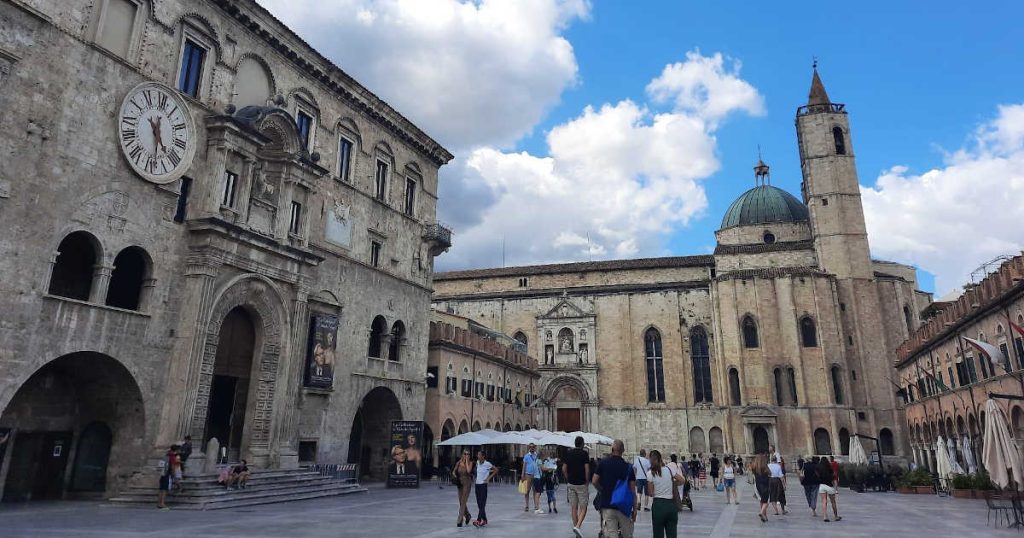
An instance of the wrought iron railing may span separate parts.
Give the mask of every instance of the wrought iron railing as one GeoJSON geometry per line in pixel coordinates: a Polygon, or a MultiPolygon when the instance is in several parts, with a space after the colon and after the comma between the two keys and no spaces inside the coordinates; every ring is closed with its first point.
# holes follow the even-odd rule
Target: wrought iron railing
{"type": "Polygon", "coordinates": [[[438,223],[424,225],[423,239],[426,241],[436,243],[445,250],[450,247],[452,243],[452,231],[445,226],[439,223],[438,223]]]}
{"type": "Polygon", "coordinates": [[[835,113],[846,114],[845,108],[845,104],[835,103],[826,103],[822,104],[806,105],[798,108],[797,115],[802,116],[811,114],[826,113],[835,113]]]}

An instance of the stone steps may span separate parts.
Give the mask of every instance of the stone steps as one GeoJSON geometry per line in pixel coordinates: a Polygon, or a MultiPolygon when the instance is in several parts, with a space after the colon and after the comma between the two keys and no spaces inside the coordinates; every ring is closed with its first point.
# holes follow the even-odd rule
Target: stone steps
{"type": "MultiPolygon", "coordinates": [[[[304,470],[270,470],[253,472],[246,489],[227,489],[216,481],[218,474],[208,474],[190,476],[182,480],[184,491],[179,494],[167,494],[167,506],[178,509],[201,510],[219,509],[293,501],[365,492],[365,488],[353,483],[349,483],[304,470]]],[[[155,507],[159,490],[156,484],[158,478],[153,476],[153,485],[130,487],[109,501],[115,505],[155,507]]]]}

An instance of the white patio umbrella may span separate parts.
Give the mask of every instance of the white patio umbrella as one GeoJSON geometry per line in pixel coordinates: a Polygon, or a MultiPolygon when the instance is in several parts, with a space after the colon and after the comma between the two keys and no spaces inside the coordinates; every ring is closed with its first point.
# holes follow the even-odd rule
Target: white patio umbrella
{"type": "Polygon", "coordinates": [[[566,434],[574,440],[576,436],[582,436],[585,443],[589,444],[612,445],[613,439],[607,436],[596,433],[577,431],[566,434]]]}
{"type": "Polygon", "coordinates": [[[502,433],[502,434],[493,440],[502,444],[525,445],[528,445],[536,442],[536,439],[527,436],[520,432],[515,432],[511,431],[502,433]]]}
{"type": "Polygon", "coordinates": [[[952,471],[946,444],[942,436],[939,436],[936,442],[936,471],[940,480],[949,480],[951,477],[952,471]]]}
{"type": "Polygon", "coordinates": [[[974,456],[969,437],[964,435],[961,441],[961,446],[964,460],[969,474],[973,474],[977,472],[977,467],[974,456]]]}
{"type": "Polygon", "coordinates": [[[470,432],[458,435],[439,443],[438,446],[476,446],[488,444],[492,444],[494,437],[486,434],[482,431],[477,432],[470,432]]]}
{"type": "Polygon", "coordinates": [[[536,445],[556,445],[570,448],[575,446],[574,442],[574,438],[570,438],[567,434],[560,432],[552,432],[536,440],[536,445]]]}
{"type": "Polygon", "coordinates": [[[990,398],[985,402],[986,420],[982,456],[982,460],[991,477],[992,482],[1002,488],[1007,488],[1012,480],[1018,489],[1024,488],[1024,463],[1014,441],[1009,432],[1008,423],[1004,413],[995,401],[990,398]]]}
{"type": "Polygon", "coordinates": [[[957,444],[955,438],[950,438],[947,442],[947,446],[949,458],[951,466],[951,472],[954,474],[963,474],[964,472],[958,461],[956,453],[956,446],[957,444]]]}
{"type": "Polygon", "coordinates": [[[856,434],[850,438],[849,445],[849,463],[854,464],[867,464],[868,460],[867,456],[858,436],[856,434]]]}

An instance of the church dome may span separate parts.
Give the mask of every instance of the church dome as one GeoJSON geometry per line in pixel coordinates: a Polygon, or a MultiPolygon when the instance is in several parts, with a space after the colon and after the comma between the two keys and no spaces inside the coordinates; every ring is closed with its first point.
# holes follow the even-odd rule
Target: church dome
{"type": "Polygon", "coordinates": [[[721,229],[739,226],[772,223],[787,223],[807,221],[809,217],[808,208],[794,196],[786,191],[768,184],[761,184],[747,191],[734,201],[726,212],[721,225],[721,229]]]}

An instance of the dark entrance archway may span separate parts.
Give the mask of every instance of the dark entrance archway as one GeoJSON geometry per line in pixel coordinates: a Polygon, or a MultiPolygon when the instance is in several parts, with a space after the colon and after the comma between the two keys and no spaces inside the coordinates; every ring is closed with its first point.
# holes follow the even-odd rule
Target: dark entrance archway
{"type": "Polygon", "coordinates": [[[754,454],[767,454],[769,449],[769,438],[767,430],[762,426],[759,425],[754,427],[752,431],[754,446],[754,454]]]}
{"type": "Polygon", "coordinates": [[[137,448],[143,444],[145,421],[142,393],[130,372],[118,361],[108,356],[91,352],[79,352],[60,357],[41,367],[20,387],[0,417],[0,428],[12,428],[7,455],[11,459],[4,485],[3,501],[21,501],[63,498],[67,496],[94,495],[119,490],[131,472],[142,465],[145,453],[137,448]]]}
{"type": "Polygon", "coordinates": [[[390,430],[391,422],[403,419],[399,400],[392,391],[385,387],[376,387],[363,398],[356,415],[350,435],[349,456],[359,454],[360,474],[371,480],[383,480],[386,476],[386,467],[388,460],[390,430]]]}
{"type": "Polygon", "coordinates": [[[203,446],[212,438],[217,438],[228,461],[238,461],[240,457],[256,339],[256,330],[252,318],[244,307],[236,307],[227,314],[221,326],[211,386],[203,446]]]}

